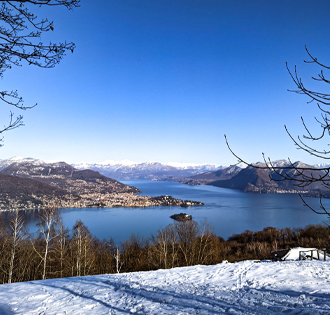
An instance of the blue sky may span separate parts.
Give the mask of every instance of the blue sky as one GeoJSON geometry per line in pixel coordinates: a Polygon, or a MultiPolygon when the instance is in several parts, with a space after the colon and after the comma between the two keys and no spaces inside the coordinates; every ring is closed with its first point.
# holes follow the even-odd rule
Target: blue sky
{"type": "MultiPolygon", "coordinates": [[[[54,21],[54,31],[44,35],[43,41],[74,41],[77,47],[73,54],[69,53],[57,67],[45,70],[26,65],[8,70],[1,81],[2,89],[17,89],[28,105],[38,103],[37,107],[23,113],[25,126],[6,133],[0,159],[9,158],[16,155],[51,160],[98,162],[108,159],[117,160],[127,159],[139,162],[145,161],[231,164],[236,161],[226,147],[223,134],[226,134],[234,151],[250,162],[261,161],[263,152],[274,160],[285,158],[313,163],[323,162],[295,149],[284,129],[285,123],[294,136],[303,133],[300,115],[313,125],[313,117],[318,114],[314,104],[307,104],[308,98],[288,92],[294,85],[285,67],[286,61],[292,70],[296,64],[299,72],[306,82],[314,86],[309,77],[318,73],[318,67],[302,63],[306,59],[305,44],[320,61],[329,64],[330,2],[297,0],[287,1],[183,0],[100,0],[96,1],[82,0],[80,8],[69,11],[63,8],[32,9],[40,16],[54,21]]],[[[1,108],[1,124],[5,124],[11,109],[16,115],[21,112],[3,104],[1,108]]]]}

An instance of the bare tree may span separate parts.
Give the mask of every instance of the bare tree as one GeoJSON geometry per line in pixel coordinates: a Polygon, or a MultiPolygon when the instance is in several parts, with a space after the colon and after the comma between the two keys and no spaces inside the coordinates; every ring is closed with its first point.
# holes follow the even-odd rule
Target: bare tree
{"type": "Polygon", "coordinates": [[[116,271],[119,275],[121,269],[123,265],[123,263],[120,258],[120,251],[117,245],[116,249],[116,253],[115,251],[114,257],[116,262],[116,271]]]}
{"type": "Polygon", "coordinates": [[[164,267],[162,268],[167,269],[169,268],[168,259],[169,261],[170,252],[171,230],[169,226],[168,226],[164,228],[161,228],[157,231],[155,237],[153,234],[151,237],[151,243],[154,254],[156,255],[157,267],[164,267]]]}
{"type": "Polygon", "coordinates": [[[54,206],[43,211],[40,216],[40,221],[37,225],[39,230],[39,239],[42,243],[40,250],[34,247],[38,255],[41,259],[42,265],[43,266],[42,271],[42,279],[46,279],[46,275],[48,258],[50,253],[55,250],[56,242],[59,235],[58,226],[60,222],[60,217],[57,208],[54,206]]]}
{"type": "MultiPolygon", "coordinates": [[[[80,0],[0,0],[0,77],[3,77],[5,71],[15,66],[21,66],[24,64],[32,65],[43,68],[51,68],[59,63],[67,51],[73,52],[75,47],[74,43],[53,43],[45,44],[40,41],[42,34],[54,30],[53,22],[48,20],[47,18],[39,19],[36,14],[31,12],[31,8],[37,9],[43,6],[63,6],[70,10],[75,7],[79,6],[80,0]]],[[[23,99],[16,90],[8,91],[4,90],[0,92],[0,99],[7,104],[22,110],[31,108],[37,105],[25,106],[23,99]]],[[[0,132],[0,134],[4,132],[18,127],[23,124],[22,115],[16,117],[10,112],[10,121],[0,132]]]]}
{"type": "Polygon", "coordinates": [[[10,220],[9,221],[8,236],[10,247],[9,269],[8,270],[8,283],[11,283],[13,279],[13,273],[15,265],[15,261],[16,257],[19,247],[24,240],[26,239],[27,235],[25,227],[24,217],[16,210],[11,216],[10,220]]]}
{"type": "Polygon", "coordinates": [[[185,265],[188,266],[193,265],[194,255],[194,242],[196,238],[198,235],[198,226],[197,222],[193,221],[184,221],[182,222],[176,222],[175,221],[174,226],[178,239],[178,246],[179,250],[183,256],[183,260],[185,265]]]}
{"type": "Polygon", "coordinates": [[[121,260],[123,264],[124,271],[128,271],[147,270],[148,261],[147,256],[148,258],[148,253],[149,241],[145,238],[133,233],[130,235],[129,239],[121,243],[121,260]]]}
{"type": "Polygon", "coordinates": [[[195,262],[198,264],[204,264],[206,263],[208,258],[213,254],[213,242],[214,244],[213,237],[214,235],[212,226],[205,220],[199,225],[199,234],[195,242],[196,243],[195,248],[195,262]]]}
{"type": "MultiPolygon", "coordinates": [[[[323,141],[328,141],[327,138],[330,134],[330,110],[326,107],[330,105],[330,93],[327,89],[330,83],[330,78],[327,78],[326,73],[330,67],[321,62],[310,53],[306,46],[305,47],[309,60],[304,60],[305,63],[316,65],[320,69],[318,75],[311,77],[312,81],[323,83],[322,87],[326,89],[322,91],[316,91],[307,87],[299,76],[296,65],[293,71],[286,65],[288,72],[296,86],[296,90],[287,90],[308,97],[308,103],[315,103],[320,112],[320,118],[315,117],[315,120],[320,128],[319,134],[314,134],[305,122],[304,118],[300,117],[306,133],[302,136],[295,137],[290,133],[288,127],[284,126],[286,131],[296,147],[296,148],[304,151],[315,157],[325,160],[330,160],[330,150],[318,148],[317,144],[329,146],[330,143],[323,143],[323,141]]],[[[324,190],[330,190],[330,166],[318,168],[310,167],[301,167],[293,163],[289,160],[289,165],[284,167],[279,167],[274,165],[269,157],[267,159],[263,153],[264,166],[261,166],[247,162],[233,152],[229,144],[225,134],[226,143],[230,151],[237,159],[239,163],[243,163],[249,166],[262,169],[268,169],[271,173],[271,179],[277,181],[292,181],[296,187],[306,187],[314,184],[319,183],[324,190]]],[[[330,218],[330,212],[325,207],[322,202],[322,193],[320,193],[320,209],[316,210],[312,207],[300,196],[305,206],[306,206],[316,213],[326,215],[330,218]]]]}
{"type": "Polygon", "coordinates": [[[88,274],[90,269],[92,266],[94,259],[92,249],[92,235],[88,229],[81,220],[78,220],[73,228],[72,245],[72,258],[76,272],[75,271],[76,276],[84,276],[88,274]]]}
{"type": "Polygon", "coordinates": [[[58,271],[61,278],[64,276],[65,259],[66,259],[68,248],[69,235],[68,230],[64,225],[62,220],[60,220],[58,226],[57,239],[55,243],[54,249],[56,258],[59,262],[59,271],[58,271]]]}
{"type": "Polygon", "coordinates": [[[178,250],[179,252],[178,244],[179,240],[176,228],[172,223],[164,228],[161,228],[157,231],[155,237],[153,234],[151,237],[151,243],[149,249],[149,260],[152,266],[158,268],[162,268],[166,269],[171,268],[178,266],[178,250]]]}

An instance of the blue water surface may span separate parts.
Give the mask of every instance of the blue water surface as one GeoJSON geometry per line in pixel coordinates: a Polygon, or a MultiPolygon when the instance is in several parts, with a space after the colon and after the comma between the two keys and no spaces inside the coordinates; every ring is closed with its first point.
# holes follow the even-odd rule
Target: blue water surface
{"type": "MultiPolygon", "coordinates": [[[[280,228],[287,227],[300,228],[310,224],[322,223],[327,217],[316,214],[304,206],[299,196],[294,194],[273,194],[245,193],[240,191],[210,186],[191,186],[174,182],[139,180],[122,181],[122,182],[138,188],[142,191],[141,195],[157,196],[164,195],[170,195],[176,198],[201,201],[206,205],[186,208],[178,207],[168,207],[164,206],[147,208],[101,208],[61,209],[61,215],[65,226],[71,229],[77,220],[82,220],[89,229],[93,235],[101,239],[108,239],[112,237],[117,244],[128,239],[132,233],[148,238],[160,228],[172,223],[171,215],[177,213],[184,212],[192,215],[194,220],[200,223],[206,219],[213,227],[216,234],[226,239],[234,233],[238,234],[248,230],[257,231],[269,226],[280,228]]],[[[35,232],[38,215],[38,211],[26,212],[30,232],[35,232]]],[[[315,198],[306,198],[307,202],[315,208],[319,208],[319,200],[315,198]]],[[[330,209],[330,199],[324,199],[322,203],[330,209]]]]}

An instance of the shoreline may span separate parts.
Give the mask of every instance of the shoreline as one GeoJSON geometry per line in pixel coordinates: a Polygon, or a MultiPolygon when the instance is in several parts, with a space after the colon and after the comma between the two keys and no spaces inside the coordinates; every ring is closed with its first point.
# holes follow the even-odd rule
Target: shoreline
{"type": "Polygon", "coordinates": [[[49,200],[49,197],[40,204],[34,204],[31,202],[24,204],[17,202],[10,202],[10,204],[5,206],[1,203],[0,213],[19,210],[20,211],[42,210],[49,207],[56,205],[56,207],[64,209],[67,208],[143,208],[163,206],[178,206],[182,207],[199,206],[203,206],[204,202],[197,201],[177,199],[171,196],[165,195],[156,197],[136,195],[132,193],[120,193],[116,194],[113,193],[109,194],[93,194],[81,195],[80,198],[69,198],[65,200],[59,200],[56,198],[49,200]]]}

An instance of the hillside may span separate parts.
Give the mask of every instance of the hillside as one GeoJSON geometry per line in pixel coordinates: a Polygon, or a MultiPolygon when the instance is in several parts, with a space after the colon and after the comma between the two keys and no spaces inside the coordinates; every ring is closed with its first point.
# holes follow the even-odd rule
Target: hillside
{"type": "Polygon", "coordinates": [[[226,180],[230,179],[236,175],[241,171],[241,168],[237,166],[232,166],[225,168],[212,172],[207,172],[181,179],[179,178],[175,179],[179,182],[192,185],[202,185],[206,184],[220,180],[226,180]]]}
{"type": "Polygon", "coordinates": [[[134,204],[143,205],[144,200],[141,201],[133,195],[140,192],[137,188],[125,185],[117,181],[102,175],[97,172],[90,170],[78,170],[65,162],[47,163],[40,160],[32,159],[15,158],[13,159],[1,161],[0,166],[0,209],[3,210],[16,208],[23,209],[28,209],[44,207],[48,206],[56,201],[56,204],[61,207],[73,207],[110,206],[113,204],[117,206],[123,206],[123,199],[126,204],[134,204]],[[126,197],[117,197],[123,193],[126,197]]]}
{"type": "Polygon", "coordinates": [[[0,174],[16,176],[23,178],[28,178],[62,189],[78,194],[89,193],[118,193],[131,192],[136,193],[140,191],[134,187],[127,186],[115,180],[102,175],[95,171],[89,170],[78,170],[65,162],[47,163],[39,160],[25,159],[25,160],[12,163],[0,170],[0,174]]]}
{"type": "Polygon", "coordinates": [[[208,183],[214,186],[226,188],[237,189],[247,191],[251,191],[253,186],[257,189],[263,190],[265,192],[268,190],[276,189],[279,185],[270,179],[268,171],[262,169],[258,169],[251,167],[247,167],[247,168],[240,170],[236,175],[229,179],[223,180],[219,180],[208,183]]]}
{"type": "Polygon", "coordinates": [[[37,206],[42,206],[46,202],[50,203],[51,201],[58,200],[68,201],[70,198],[76,200],[80,199],[78,195],[74,194],[70,194],[66,191],[62,189],[56,188],[50,185],[39,182],[31,179],[25,178],[21,178],[13,176],[0,174],[0,210],[4,210],[8,208],[29,208],[37,206]]]}
{"type": "MultiPolygon", "coordinates": [[[[318,178],[324,174],[324,171],[318,169],[312,166],[298,161],[293,164],[294,167],[299,168],[312,168],[312,170],[304,171],[303,175],[296,174],[295,169],[277,169],[278,173],[295,179],[297,181],[291,180],[282,180],[283,178],[272,170],[257,168],[249,166],[239,171],[235,175],[228,179],[222,179],[214,181],[210,181],[205,184],[225,188],[242,190],[246,192],[277,193],[275,192],[299,192],[305,195],[312,196],[316,196],[321,192],[324,197],[330,196],[329,190],[324,188],[321,182],[317,182],[306,186],[304,185],[300,186],[298,181],[308,177],[318,178]]],[[[282,167],[289,166],[289,164],[278,163],[277,166],[282,167]]],[[[257,163],[256,166],[266,166],[262,163],[257,163]]],[[[330,181],[330,177],[325,177],[326,180],[330,181]]]]}
{"type": "Polygon", "coordinates": [[[329,280],[330,266],[329,261],[305,261],[277,262],[243,261],[238,263],[224,263],[212,266],[196,266],[153,271],[69,278],[6,284],[0,285],[0,314],[7,314],[107,314],[206,314],[277,314],[281,313],[290,314],[330,314],[330,284],[329,280]]]}

